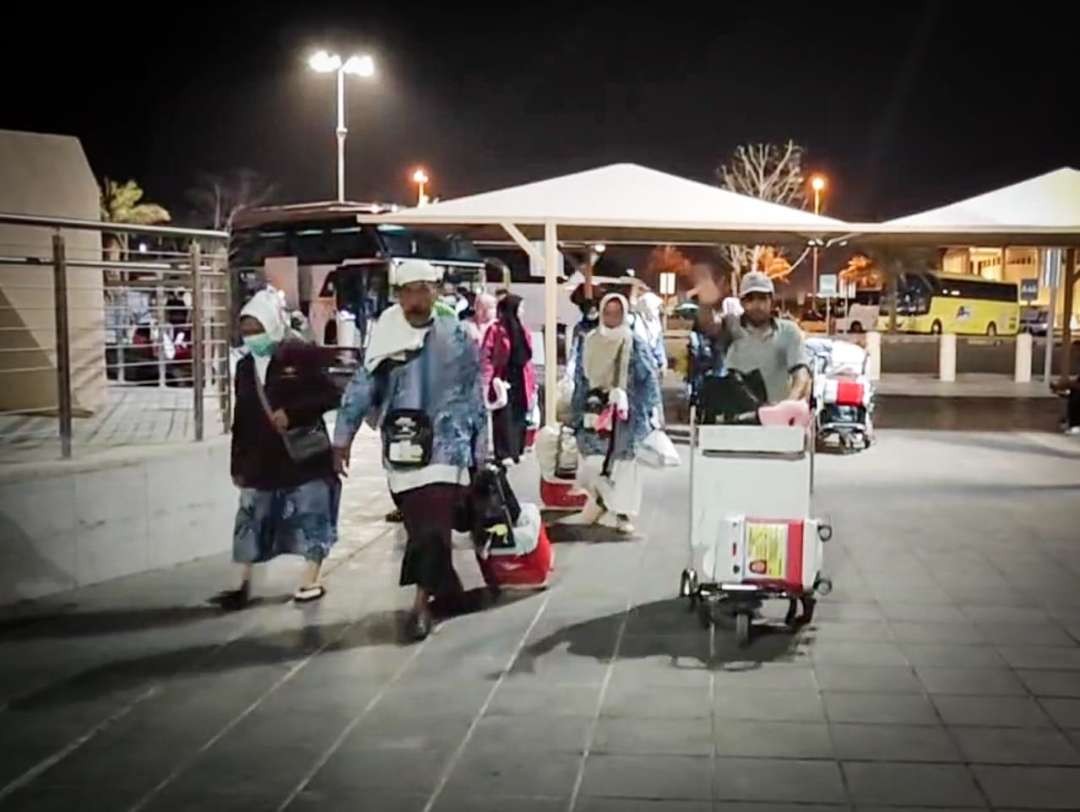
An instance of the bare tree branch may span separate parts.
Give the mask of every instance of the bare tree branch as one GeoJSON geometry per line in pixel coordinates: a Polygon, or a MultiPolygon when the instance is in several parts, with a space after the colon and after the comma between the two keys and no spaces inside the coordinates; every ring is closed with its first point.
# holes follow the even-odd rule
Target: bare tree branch
{"type": "MultiPolygon", "coordinates": [[[[731,161],[718,168],[717,173],[720,185],[730,191],[783,205],[804,207],[806,203],[806,181],[802,169],[805,150],[791,139],[782,146],[761,143],[741,145],[734,150],[731,161]]],[[[728,245],[728,258],[733,270],[738,274],[757,268],[765,255],[762,246],[728,245]]],[[[772,256],[782,257],[782,251],[774,247],[772,256]]]]}

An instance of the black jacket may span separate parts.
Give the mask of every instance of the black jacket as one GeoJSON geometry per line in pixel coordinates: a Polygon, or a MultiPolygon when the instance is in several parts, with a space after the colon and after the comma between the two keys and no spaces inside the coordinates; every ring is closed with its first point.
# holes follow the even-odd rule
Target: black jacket
{"type": "MultiPolygon", "coordinates": [[[[335,476],[330,452],[297,464],[289,457],[282,438],[270,423],[257,392],[254,360],[249,356],[242,359],[237,366],[232,430],[231,473],[241,486],[267,490],[291,488],[316,479],[335,476]]],[[[290,427],[323,425],[322,414],[339,407],[340,392],[324,370],[318,347],[299,341],[287,341],[280,345],[270,362],[264,387],[271,409],[282,409],[287,413],[290,427]]]]}

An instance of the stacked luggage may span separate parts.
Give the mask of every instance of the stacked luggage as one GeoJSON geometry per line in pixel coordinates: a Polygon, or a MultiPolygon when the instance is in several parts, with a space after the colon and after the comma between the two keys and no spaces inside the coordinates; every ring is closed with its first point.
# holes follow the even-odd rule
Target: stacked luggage
{"type": "Polygon", "coordinates": [[[566,426],[554,427],[545,427],[538,432],[535,447],[540,470],[540,492],[541,500],[545,508],[556,510],[577,511],[583,508],[587,499],[587,494],[576,487],[578,456],[576,441],[572,429],[566,426]]]}
{"type": "Polygon", "coordinates": [[[537,589],[546,587],[554,565],[554,554],[537,505],[528,503],[520,504],[510,485],[502,464],[491,462],[482,467],[473,481],[470,503],[470,532],[478,563],[486,583],[493,589],[537,589]]]}
{"type": "Polygon", "coordinates": [[[866,450],[873,442],[873,424],[874,396],[873,385],[866,372],[868,356],[865,350],[854,343],[829,339],[808,339],[806,345],[811,356],[814,375],[814,394],[817,410],[817,443],[820,448],[836,448],[848,452],[866,450]]]}

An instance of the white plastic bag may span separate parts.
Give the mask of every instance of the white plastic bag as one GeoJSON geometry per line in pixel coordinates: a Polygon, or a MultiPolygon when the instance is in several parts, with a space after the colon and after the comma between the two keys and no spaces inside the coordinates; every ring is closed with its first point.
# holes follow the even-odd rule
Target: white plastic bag
{"type": "Polygon", "coordinates": [[[561,471],[563,475],[576,469],[578,462],[578,450],[572,430],[564,426],[553,427],[545,426],[538,432],[535,447],[535,451],[542,477],[549,480],[556,479],[561,471]]]}
{"type": "Polygon", "coordinates": [[[669,436],[662,429],[654,429],[638,446],[636,450],[637,460],[642,464],[651,468],[677,467],[681,464],[681,460],[675,447],[669,436]]]}

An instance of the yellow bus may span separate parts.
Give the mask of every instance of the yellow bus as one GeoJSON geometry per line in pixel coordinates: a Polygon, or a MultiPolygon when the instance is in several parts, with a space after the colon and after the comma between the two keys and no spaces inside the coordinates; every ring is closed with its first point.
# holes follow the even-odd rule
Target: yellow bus
{"type": "MultiPolygon", "coordinates": [[[[1018,284],[993,281],[967,275],[926,273],[901,275],[898,286],[897,330],[902,332],[935,334],[950,333],[973,335],[1014,335],[1018,332],[1019,320],[1018,284]]],[[[879,331],[888,331],[890,306],[887,299],[883,297],[877,325],[879,331]]]]}

